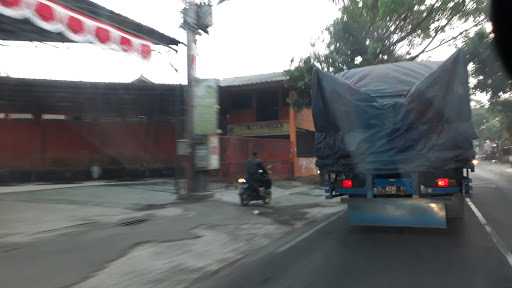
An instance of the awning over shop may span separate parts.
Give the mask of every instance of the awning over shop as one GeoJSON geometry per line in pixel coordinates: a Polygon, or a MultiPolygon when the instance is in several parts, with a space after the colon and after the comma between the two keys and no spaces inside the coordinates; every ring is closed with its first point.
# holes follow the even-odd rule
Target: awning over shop
{"type": "Polygon", "coordinates": [[[177,40],[107,9],[93,2],[86,0],[0,0],[0,39],[5,40],[63,42],[67,40],[85,43],[94,43],[129,53],[134,53],[145,59],[150,59],[152,52],[152,44],[170,46],[182,43],[177,40]]]}

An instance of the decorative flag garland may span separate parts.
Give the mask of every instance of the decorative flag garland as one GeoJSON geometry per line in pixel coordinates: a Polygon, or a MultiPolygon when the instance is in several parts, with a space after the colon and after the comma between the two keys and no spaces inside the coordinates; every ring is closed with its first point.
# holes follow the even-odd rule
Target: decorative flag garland
{"type": "Polygon", "coordinates": [[[57,33],[61,33],[73,41],[84,43],[96,43],[111,48],[123,51],[129,53],[135,53],[147,60],[151,58],[152,50],[152,43],[146,40],[139,38],[121,30],[101,22],[101,21],[72,10],[54,2],[47,0],[0,0],[0,14],[10,17],[20,19],[28,19],[36,25],[46,30],[57,33]]]}

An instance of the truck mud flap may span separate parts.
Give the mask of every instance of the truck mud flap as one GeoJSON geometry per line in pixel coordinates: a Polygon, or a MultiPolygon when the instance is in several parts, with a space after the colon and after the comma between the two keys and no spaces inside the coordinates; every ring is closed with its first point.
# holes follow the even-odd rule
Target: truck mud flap
{"type": "Polygon", "coordinates": [[[445,204],[442,202],[429,199],[420,199],[374,198],[372,199],[350,199],[348,203],[348,208],[347,212],[350,224],[358,226],[380,226],[403,227],[436,228],[447,228],[445,204]]]}

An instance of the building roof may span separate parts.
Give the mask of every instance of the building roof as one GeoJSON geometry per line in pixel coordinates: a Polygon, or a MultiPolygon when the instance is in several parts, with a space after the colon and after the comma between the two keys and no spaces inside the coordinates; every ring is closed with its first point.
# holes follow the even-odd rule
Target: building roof
{"type": "Polygon", "coordinates": [[[47,80],[0,77],[0,113],[34,113],[38,111],[43,113],[76,115],[91,114],[154,115],[177,115],[183,112],[183,96],[184,86],[176,85],[141,83],[115,83],[93,82],[47,80]]]}
{"type": "Polygon", "coordinates": [[[155,83],[143,75],[140,75],[138,78],[131,82],[133,84],[157,84],[155,83]]]}
{"type": "Polygon", "coordinates": [[[283,82],[288,80],[288,76],[283,72],[276,72],[274,73],[261,74],[255,75],[238,77],[228,78],[223,79],[219,82],[221,87],[228,87],[249,86],[266,84],[270,84],[278,82],[283,82]]]}
{"type": "Polygon", "coordinates": [[[102,87],[102,89],[109,88],[125,88],[127,89],[132,88],[152,86],[154,88],[162,88],[179,87],[184,86],[179,84],[162,84],[150,82],[150,80],[146,81],[137,81],[140,79],[146,79],[143,75],[131,82],[108,82],[90,81],[92,82],[84,81],[62,80],[47,79],[25,78],[21,78],[5,76],[0,76],[0,92],[7,86],[12,87],[23,87],[28,85],[36,87],[67,87],[80,88],[84,87],[87,88],[102,87]]]}
{"type": "Polygon", "coordinates": [[[51,42],[70,42],[70,40],[62,34],[50,32],[37,26],[36,26],[27,19],[16,19],[8,17],[9,16],[0,15],[0,40],[21,41],[51,42]]]}

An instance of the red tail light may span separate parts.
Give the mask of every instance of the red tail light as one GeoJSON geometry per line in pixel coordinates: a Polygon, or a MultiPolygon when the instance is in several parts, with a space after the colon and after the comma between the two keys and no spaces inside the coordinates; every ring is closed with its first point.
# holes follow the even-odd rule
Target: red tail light
{"type": "Polygon", "coordinates": [[[342,179],[341,185],[343,189],[349,189],[353,188],[353,183],[352,179],[344,179],[343,181],[342,179]]]}
{"type": "Polygon", "coordinates": [[[449,186],[449,182],[450,182],[448,178],[438,178],[436,181],[436,183],[437,187],[444,188],[450,187],[449,186]]]}

